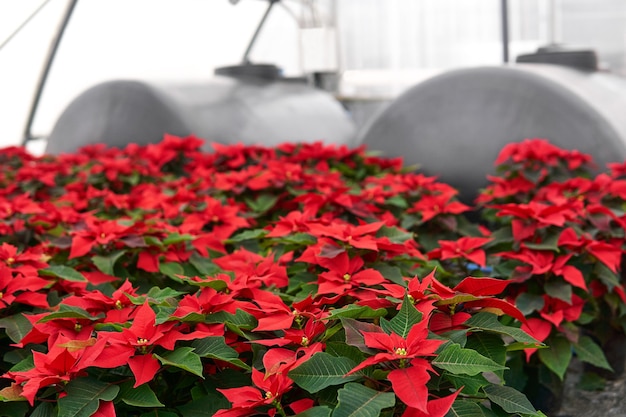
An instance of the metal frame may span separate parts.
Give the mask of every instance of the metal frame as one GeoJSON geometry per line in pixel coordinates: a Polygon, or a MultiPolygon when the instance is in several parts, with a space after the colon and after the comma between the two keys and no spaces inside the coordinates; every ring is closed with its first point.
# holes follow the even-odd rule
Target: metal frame
{"type": "Polygon", "coordinates": [[[510,59],[509,54],[509,15],[508,0],[501,0],[501,19],[502,41],[502,55],[503,63],[508,63],[510,59]]]}
{"type": "Polygon", "coordinates": [[[31,104],[27,120],[24,128],[22,140],[22,145],[26,145],[27,143],[35,138],[32,133],[32,127],[48,76],[58,49],[64,34],[78,1],[79,0],[69,0],[64,14],[57,31],[56,35],[53,40],[47,53],[46,60],[38,81],[31,104]]]}

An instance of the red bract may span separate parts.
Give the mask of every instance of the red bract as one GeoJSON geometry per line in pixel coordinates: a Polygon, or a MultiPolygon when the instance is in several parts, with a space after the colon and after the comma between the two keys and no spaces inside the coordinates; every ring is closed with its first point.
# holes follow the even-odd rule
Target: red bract
{"type": "Polygon", "coordinates": [[[419,323],[413,326],[405,338],[392,332],[388,334],[382,332],[362,332],[366,346],[381,351],[373,356],[368,358],[350,371],[347,375],[353,374],[364,368],[381,363],[392,362],[396,367],[387,376],[396,395],[408,406],[427,413],[428,391],[426,384],[430,379],[429,372],[434,372],[432,366],[423,357],[435,356],[435,351],[445,341],[427,339],[428,333],[428,317],[424,317],[419,323]]]}
{"type": "Polygon", "coordinates": [[[13,302],[21,303],[42,308],[48,308],[48,303],[45,294],[36,292],[50,284],[47,280],[34,276],[25,276],[21,274],[15,274],[8,268],[0,265],[0,309],[10,306],[13,302]]]}
{"type": "Polygon", "coordinates": [[[576,221],[576,212],[572,210],[570,206],[566,204],[562,205],[551,205],[535,202],[531,202],[527,204],[508,204],[491,206],[489,207],[498,210],[497,217],[513,216],[512,225],[513,236],[517,241],[521,241],[533,236],[538,229],[544,228],[550,226],[555,226],[559,227],[564,226],[567,221],[576,221]]]}
{"type": "Polygon", "coordinates": [[[536,275],[553,274],[556,276],[561,276],[569,283],[586,291],[587,287],[584,277],[581,271],[574,266],[565,264],[572,258],[573,254],[570,254],[556,257],[552,251],[545,251],[522,248],[521,252],[516,253],[512,252],[505,252],[496,254],[504,258],[518,260],[529,266],[518,267],[519,271],[536,275]]]}
{"type": "Polygon", "coordinates": [[[462,237],[455,241],[439,241],[440,248],[437,248],[428,253],[429,259],[439,259],[444,260],[449,259],[464,258],[482,267],[485,267],[486,258],[485,251],[480,248],[492,240],[491,238],[469,237],[462,237]]]}
{"type": "Polygon", "coordinates": [[[254,415],[260,413],[259,407],[268,406],[272,406],[266,413],[273,417],[276,413],[278,408],[282,409],[280,402],[282,396],[292,388],[293,382],[286,374],[289,368],[293,366],[293,352],[280,349],[274,349],[265,354],[264,363],[266,367],[265,373],[252,368],[252,381],[255,387],[246,387],[222,389],[218,389],[232,404],[232,408],[220,410],[214,415],[217,417],[238,417],[254,415]],[[272,361],[267,359],[273,356],[280,358],[287,361],[272,361]],[[281,351],[281,355],[272,355],[273,350],[275,352],[281,351]]]}
{"type": "Polygon", "coordinates": [[[152,350],[156,345],[172,351],[177,340],[195,339],[193,335],[184,335],[175,328],[176,322],[168,322],[156,325],[156,315],[148,303],[143,303],[135,312],[131,328],[124,328],[121,333],[110,333],[104,339],[113,346],[111,350],[117,353],[109,359],[117,362],[122,358],[126,359],[135,378],[135,387],[152,380],[160,368],[159,361],[150,354],[152,350]]]}
{"type": "Polygon", "coordinates": [[[364,260],[360,257],[349,258],[347,252],[343,252],[332,258],[318,257],[318,264],[329,270],[318,275],[318,294],[336,294],[338,295],[349,294],[353,288],[357,288],[361,286],[373,286],[386,282],[386,280],[380,272],[371,268],[364,268],[364,260]]]}
{"type": "Polygon", "coordinates": [[[432,219],[436,216],[444,214],[460,214],[469,211],[470,207],[460,202],[452,199],[457,193],[456,189],[450,191],[424,196],[410,208],[406,211],[409,213],[416,213],[421,215],[422,222],[426,222],[432,219]]]}
{"type": "MultiPolygon", "coordinates": [[[[504,300],[494,297],[494,295],[501,294],[512,281],[503,280],[485,277],[467,277],[453,288],[449,288],[437,280],[434,275],[436,271],[432,272],[420,281],[417,277],[408,281],[407,293],[416,303],[423,302],[432,303],[440,311],[433,314],[435,329],[440,332],[451,330],[458,327],[472,315],[468,314],[485,309],[496,313],[509,315],[523,322],[525,318],[521,312],[511,304],[504,300]]],[[[396,298],[403,297],[405,289],[395,285],[383,285],[396,298]]]]}
{"type": "Polygon", "coordinates": [[[61,335],[51,347],[48,353],[33,352],[34,367],[27,371],[10,371],[5,375],[15,380],[18,384],[22,384],[22,396],[28,400],[32,406],[36,395],[40,388],[63,382],[67,382],[76,377],[84,374],[85,369],[94,365],[102,354],[105,347],[105,341],[98,341],[91,339],[80,341],[75,341],[61,335]]]}
{"type": "Polygon", "coordinates": [[[130,226],[124,226],[116,221],[110,220],[102,220],[89,216],[84,218],[85,225],[85,229],[81,230],[77,230],[72,233],[73,237],[69,259],[83,256],[90,252],[93,246],[98,245],[106,245],[119,239],[125,235],[130,226]]]}

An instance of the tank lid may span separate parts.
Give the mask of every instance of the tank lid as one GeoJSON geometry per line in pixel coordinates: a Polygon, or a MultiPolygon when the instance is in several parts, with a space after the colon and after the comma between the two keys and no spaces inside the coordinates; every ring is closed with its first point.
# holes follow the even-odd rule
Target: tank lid
{"type": "Polygon", "coordinates": [[[237,78],[251,78],[271,81],[279,79],[283,77],[283,73],[282,69],[273,64],[258,64],[247,63],[243,64],[216,68],[214,72],[216,75],[227,76],[237,78]]]}
{"type": "Polygon", "coordinates": [[[573,68],[585,71],[598,71],[598,60],[596,52],[591,49],[572,49],[564,47],[560,45],[549,45],[538,48],[536,52],[528,54],[519,55],[516,60],[517,63],[541,63],[559,65],[573,68]]]}

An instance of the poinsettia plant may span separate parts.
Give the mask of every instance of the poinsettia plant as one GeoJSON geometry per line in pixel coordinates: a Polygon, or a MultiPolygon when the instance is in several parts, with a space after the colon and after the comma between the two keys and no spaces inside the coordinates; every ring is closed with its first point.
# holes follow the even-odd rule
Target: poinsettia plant
{"type": "Polygon", "coordinates": [[[0,401],[0,416],[250,416],[254,415],[309,416],[377,415],[442,417],[448,415],[543,416],[504,376],[510,354],[546,346],[523,330],[529,321],[511,301],[500,297],[514,282],[488,275],[480,247],[490,239],[473,236],[481,230],[459,216],[469,208],[455,199],[456,190],[431,178],[404,170],[400,161],[369,156],[364,150],[318,144],[288,144],[272,147],[214,144],[215,152],[201,153],[199,139],[167,136],[162,143],[121,149],[91,146],[69,155],[34,157],[18,147],[0,151],[0,401]],[[455,268],[445,265],[453,252],[464,258],[455,268]],[[437,240],[455,240],[456,244],[439,245],[437,240]]]}
{"type": "MultiPolygon", "coordinates": [[[[623,182],[617,178],[621,164],[614,164],[611,174],[604,173],[594,174],[590,156],[578,152],[561,149],[544,140],[536,139],[505,146],[496,162],[498,173],[477,199],[483,207],[483,216],[491,232],[491,241],[485,245],[487,262],[493,269],[493,276],[504,277],[514,282],[508,287],[507,298],[519,308],[528,319],[521,328],[552,348],[536,352],[525,350],[527,362],[544,365],[556,376],[556,385],[560,387],[574,353],[582,361],[606,370],[613,371],[603,352],[616,334],[623,334],[626,322],[626,297],[621,277],[621,262],[624,246],[623,182]]],[[[543,382],[554,387],[554,379],[544,373],[543,382]]]]}

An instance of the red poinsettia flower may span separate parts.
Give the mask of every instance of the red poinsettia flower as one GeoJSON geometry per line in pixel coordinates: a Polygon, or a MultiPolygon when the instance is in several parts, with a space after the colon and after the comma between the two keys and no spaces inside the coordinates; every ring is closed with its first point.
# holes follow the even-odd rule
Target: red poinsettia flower
{"type": "Polygon", "coordinates": [[[425,195],[416,202],[411,208],[406,211],[409,213],[417,213],[421,215],[423,223],[432,219],[436,216],[444,214],[459,214],[470,210],[470,207],[460,202],[452,199],[459,192],[455,190],[449,190],[451,191],[441,193],[425,195]]]}
{"type": "Polygon", "coordinates": [[[555,205],[550,205],[533,201],[527,204],[506,204],[490,206],[492,208],[498,210],[497,217],[511,216],[514,218],[511,223],[513,236],[516,241],[522,241],[530,237],[533,237],[537,229],[552,226],[563,227],[567,221],[576,221],[577,214],[569,204],[555,205]]]}
{"type": "Polygon", "coordinates": [[[73,238],[69,258],[71,259],[85,255],[90,252],[91,248],[96,245],[105,245],[115,241],[124,236],[130,227],[122,225],[116,221],[112,220],[102,220],[88,215],[84,220],[85,222],[85,229],[72,232],[73,238]]]}
{"type": "Polygon", "coordinates": [[[47,261],[48,257],[43,252],[43,248],[39,246],[28,248],[22,251],[18,251],[18,248],[8,243],[2,243],[0,246],[0,265],[5,264],[11,271],[23,274],[25,276],[36,276],[38,269],[46,268],[48,266],[47,261]]]}
{"type": "Polygon", "coordinates": [[[30,404],[34,404],[35,397],[40,388],[63,382],[67,382],[76,377],[84,374],[85,369],[96,364],[104,349],[106,344],[104,340],[98,341],[92,338],[84,340],[76,341],[61,335],[56,340],[54,344],[50,344],[50,349],[46,354],[33,350],[34,367],[30,370],[9,372],[2,376],[10,378],[22,385],[22,396],[28,400],[30,404]]]}
{"type": "Polygon", "coordinates": [[[492,240],[491,238],[471,237],[462,237],[455,241],[450,241],[440,240],[439,243],[440,247],[435,249],[428,253],[429,259],[439,259],[444,260],[449,259],[464,258],[482,267],[485,267],[486,261],[485,251],[479,248],[492,240]]]}
{"type": "Polygon", "coordinates": [[[192,334],[184,334],[175,329],[177,322],[168,322],[156,325],[156,315],[147,302],[136,309],[131,326],[123,329],[121,333],[111,333],[106,336],[106,340],[116,349],[118,358],[125,358],[135,378],[135,387],[152,380],[160,368],[160,362],[150,353],[155,346],[160,346],[168,350],[173,350],[176,341],[193,339],[197,337],[192,334]]]}
{"type": "Polygon", "coordinates": [[[365,345],[370,348],[382,351],[366,359],[346,375],[350,375],[369,366],[381,363],[392,362],[397,364],[397,368],[392,370],[387,377],[396,395],[407,405],[427,413],[428,395],[428,389],[426,385],[430,378],[429,372],[434,372],[433,368],[424,357],[435,356],[435,351],[445,341],[428,339],[428,314],[424,314],[424,318],[420,322],[413,326],[405,338],[392,332],[388,334],[382,332],[361,332],[364,338],[365,345]]]}
{"type": "Polygon", "coordinates": [[[252,381],[254,386],[247,386],[224,389],[218,389],[232,404],[231,408],[219,410],[214,416],[219,417],[241,417],[259,414],[263,408],[271,407],[266,411],[269,416],[275,416],[278,408],[282,410],[281,397],[286,393],[290,391],[294,382],[287,376],[288,370],[292,368],[296,362],[295,352],[284,349],[277,348],[269,350],[264,356],[263,361],[266,371],[262,372],[254,368],[252,370],[252,381]]]}
{"type": "Polygon", "coordinates": [[[365,263],[361,257],[356,257],[350,258],[347,252],[343,252],[332,258],[318,257],[319,264],[329,270],[318,275],[318,294],[343,294],[347,293],[352,289],[361,286],[372,286],[383,283],[387,281],[380,272],[372,268],[363,268],[365,263]]]}
{"type": "Polygon", "coordinates": [[[559,256],[555,256],[554,252],[551,251],[523,248],[518,252],[505,252],[496,254],[504,258],[519,260],[528,266],[518,267],[518,272],[540,275],[551,273],[557,276],[562,276],[564,280],[572,285],[587,291],[587,286],[583,274],[579,269],[572,265],[567,265],[567,262],[571,259],[574,254],[570,254],[559,256]]]}

